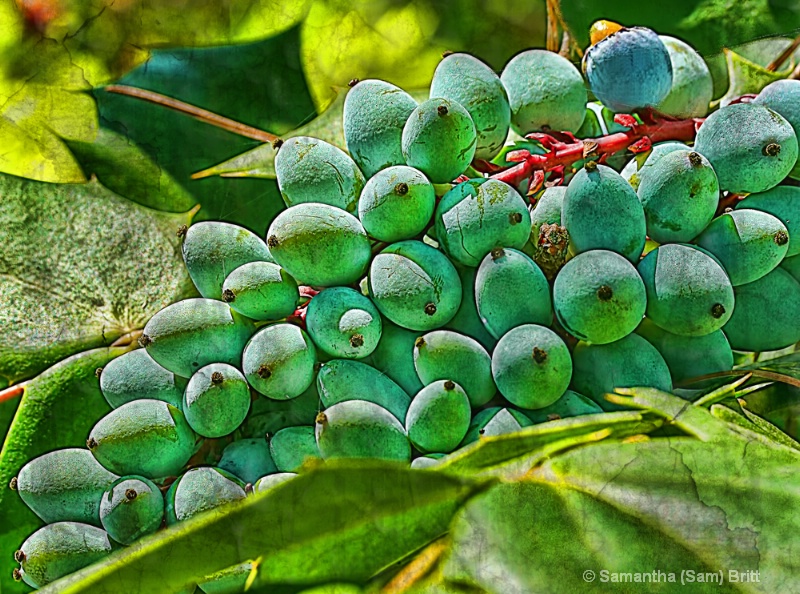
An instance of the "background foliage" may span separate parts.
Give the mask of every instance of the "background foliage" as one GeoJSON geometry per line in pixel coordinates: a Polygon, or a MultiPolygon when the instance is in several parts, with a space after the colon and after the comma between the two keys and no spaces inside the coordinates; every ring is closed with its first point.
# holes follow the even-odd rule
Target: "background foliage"
{"type": "MultiPolygon", "coordinates": [[[[110,345],[136,329],[165,304],[193,294],[177,248],[176,227],[191,220],[224,219],[262,233],[283,204],[269,170],[272,148],[163,108],[103,90],[112,81],[156,91],[282,136],[296,129],[341,142],[337,103],[315,121],[351,78],[383,77],[407,89],[425,89],[443,50],[474,52],[498,70],[519,50],[545,44],[547,8],[544,0],[500,4],[491,0],[114,0],[0,0],[0,329],[0,388],[30,379],[22,398],[0,399],[0,484],[5,484],[23,462],[49,449],[82,444],[89,428],[105,409],[92,370],[131,347],[110,345]],[[203,179],[190,179],[193,173],[211,169],[203,179]]],[[[663,395],[648,403],[661,412],[565,423],[486,443],[443,467],[449,474],[420,477],[403,469],[379,469],[403,487],[375,520],[384,530],[362,544],[375,555],[349,573],[338,571],[364,552],[340,546],[365,530],[360,518],[335,515],[320,536],[309,526],[286,524],[287,539],[272,551],[282,572],[258,574],[253,587],[299,591],[302,579],[362,581],[376,573],[385,591],[476,592],[585,589],[577,566],[637,567],[658,556],[667,564],[694,563],[698,568],[768,558],[771,583],[738,591],[783,591],[798,562],[783,555],[782,540],[796,535],[797,484],[788,468],[797,463],[793,442],[780,429],[796,435],[797,389],[780,385],[750,394],[729,389],[709,411],[702,407],[670,437],[646,441],[629,438],[675,425],[674,401],[663,395]],[[537,550],[558,545],[574,576],[555,575],[541,560],[531,566],[537,550]],[[292,549],[330,552],[313,573],[292,549]],[[412,564],[395,576],[392,565],[428,545],[412,564]],[[498,476],[522,482],[493,486],[498,476]],[[635,544],[623,556],[616,547],[635,544]],[[583,535],[566,545],[564,536],[583,535]],[[508,547],[523,541],[530,549],[508,547]]],[[[667,5],[637,1],[561,0],[563,22],[583,48],[591,21],[602,17],[684,38],[706,56],[714,72],[717,98],[730,88],[723,46],[763,66],[776,56],[800,27],[800,4],[792,0],[675,0],[667,5]]],[[[119,591],[119,575],[149,576],[155,592],[166,583],[178,587],[200,577],[193,559],[199,541],[224,540],[234,522],[252,522],[255,513],[306,520],[304,511],[287,512],[294,488],[319,489],[318,497],[371,518],[363,502],[380,490],[374,470],[344,467],[319,470],[298,486],[250,501],[225,517],[212,516],[156,537],[68,581],[73,591],[119,591]],[[165,573],[156,567],[168,552],[176,570],[165,573]]],[[[5,488],[0,491],[0,593],[27,591],[10,580],[13,551],[39,521],[5,488]]],[[[251,535],[249,548],[227,550],[218,569],[265,551],[266,532],[251,535]]],[[[797,378],[799,366],[790,356],[773,366],[797,378]]],[[[309,515],[314,515],[315,499],[305,499],[309,515]]]]}

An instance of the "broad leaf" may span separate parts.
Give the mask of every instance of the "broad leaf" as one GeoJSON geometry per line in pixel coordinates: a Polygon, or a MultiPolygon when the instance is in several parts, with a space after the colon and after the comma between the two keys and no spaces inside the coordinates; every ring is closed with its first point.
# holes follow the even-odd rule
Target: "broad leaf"
{"type": "Polygon", "coordinates": [[[13,559],[13,553],[30,534],[44,523],[23,504],[18,495],[8,488],[9,480],[16,475],[21,467],[35,457],[58,448],[71,447],[84,447],[87,436],[92,427],[110,408],[99,390],[99,381],[95,374],[97,368],[106,365],[109,360],[127,351],[129,348],[105,348],[88,351],[68,358],[40,374],[27,385],[0,454],[0,576],[3,594],[31,591],[25,584],[16,584],[8,578],[16,564],[13,559]]]}
{"type": "Polygon", "coordinates": [[[31,377],[56,362],[78,351],[109,344],[122,335],[142,327],[153,314],[171,302],[195,293],[182,260],[176,229],[191,220],[187,214],[164,214],[144,208],[117,196],[96,182],[73,185],[51,185],[10,176],[0,175],[0,290],[0,377],[9,384],[31,377]]]}
{"type": "Polygon", "coordinates": [[[718,102],[720,106],[724,106],[742,95],[759,93],[764,87],[773,82],[786,78],[791,72],[791,66],[787,71],[773,72],[737,54],[731,50],[725,49],[724,53],[726,60],[729,83],[728,90],[718,102]]]}
{"type": "Polygon", "coordinates": [[[104,594],[123,592],[133,584],[142,592],[175,592],[208,574],[250,559],[259,559],[255,586],[267,584],[313,584],[334,581],[362,582],[443,534],[458,507],[486,484],[432,472],[414,471],[391,464],[374,462],[328,463],[264,493],[249,497],[240,503],[209,512],[142,540],[98,563],[41,589],[42,594],[90,592],[104,594]]]}
{"type": "Polygon", "coordinates": [[[725,421],[739,425],[751,431],[757,432],[782,445],[796,450],[800,450],[800,444],[785,433],[767,421],[751,412],[745,407],[740,408],[742,414],[732,409],[716,403],[710,410],[713,415],[725,421]]]}

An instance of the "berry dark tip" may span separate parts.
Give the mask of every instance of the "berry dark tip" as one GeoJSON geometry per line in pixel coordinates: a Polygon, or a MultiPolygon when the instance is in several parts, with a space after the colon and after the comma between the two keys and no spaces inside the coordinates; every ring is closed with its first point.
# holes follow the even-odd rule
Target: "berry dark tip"
{"type": "Polygon", "coordinates": [[[224,381],[224,377],[222,373],[218,371],[216,371],[211,374],[211,383],[215,385],[219,385],[220,384],[224,381]]]}
{"type": "Polygon", "coordinates": [[[722,304],[717,303],[712,306],[711,311],[712,316],[717,319],[721,318],[725,313],[726,310],[722,304]]]}
{"type": "Polygon", "coordinates": [[[454,389],[455,389],[455,384],[452,380],[447,380],[444,382],[444,386],[445,390],[450,391],[454,389]]]}
{"type": "Polygon", "coordinates": [[[445,58],[455,53],[456,52],[454,52],[450,50],[446,50],[442,52],[442,58],[445,58]]]}
{"type": "Polygon", "coordinates": [[[21,564],[22,563],[26,560],[26,556],[24,552],[21,550],[16,550],[14,554],[14,558],[16,562],[21,564]]]}
{"type": "Polygon", "coordinates": [[[284,143],[283,139],[278,138],[272,142],[272,148],[277,151],[281,148],[284,143]]]}
{"type": "Polygon", "coordinates": [[[426,343],[424,337],[420,336],[415,340],[414,345],[416,348],[420,348],[424,346],[426,343]]]}
{"type": "Polygon", "coordinates": [[[352,78],[348,83],[348,87],[352,87],[351,88],[358,84],[361,81],[357,78],[352,78]]]}
{"type": "Polygon", "coordinates": [[[225,289],[222,293],[222,300],[227,303],[232,303],[235,299],[235,293],[230,289],[225,289]]]}
{"type": "Polygon", "coordinates": [[[363,346],[364,342],[364,337],[360,334],[354,334],[349,340],[351,347],[356,348],[363,346]]]}
{"type": "Polygon", "coordinates": [[[138,495],[137,491],[134,489],[130,488],[125,491],[125,496],[127,500],[131,501],[135,499],[138,495]]]}
{"type": "Polygon", "coordinates": [[[100,378],[102,374],[103,370],[102,366],[95,369],[95,376],[98,378],[100,378]]]}
{"type": "Polygon", "coordinates": [[[17,582],[22,581],[22,575],[18,568],[14,568],[12,572],[12,576],[15,582],[16,581],[17,582]]]}
{"type": "Polygon", "coordinates": [[[272,376],[271,371],[267,366],[262,364],[258,369],[256,373],[261,379],[268,379],[272,376]]]}
{"type": "Polygon", "coordinates": [[[97,447],[99,445],[98,444],[94,438],[90,437],[87,441],[86,444],[87,448],[91,450],[97,447]]]}
{"type": "Polygon", "coordinates": [[[437,109],[438,115],[441,116],[445,116],[448,114],[448,110],[447,106],[443,105],[439,105],[437,109]]]}
{"type": "Polygon", "coordinates": [[[424,308],[424,311],[427,315],[432,316],[437,313],[437,309],[435,304],[431,302],[431,303],[426,304],[424,308]]]}
{"type": "Polygon", "coordinates": [[[17,477],[12,477],[10,480],[9,484],[9,488],[12,490],[17,490],[18,482],[18,481],[17,477]]]}
{"type": "Polygon", "coordinates": [[[550,421],[558,420],[562,418],[560,415],[556,414],[548,414],[547,416],[547,420],[550,421]]]}
{"type": "Polygon", "coordinates": [[[606,301],[610,300],[613,296],[612,288],[606,285],[602,285],[597,291],[598,298],[602,301],[606,301]]]}
{"type": "Polygon", "coordinates": [[[547,358],[547,352],[537,347],[534,347],[533,352],[533,359],[538,363],[543,363],[547,358]]]}
{"type": "Polygon", "coordinates": [[[789,242],[789,238],[786,232],[782,231],[778,231],[774,236],[774,240],[777,245],[782,246],[789,242]]]}
{"type": "Polygon", "coordinates": [[[254,493],[254,487],[252,483],[246,483],[244,490],[246,494],[250,494],[254,493]]]}
{"type": "Polygon", "coordinates": [[[518,212],[514,212],[516,213],[510,213],[509,216],[509,222],[513,225],[518,224],[522,222],[523,218],[522,214],[518,212]]]}
{"type": "Polygon", "coordinates": [[[176,232],[177,236],[182,238],[186,236],[188,229],[187,225],[183,225],[179,226],[176,232]]]}
{"type": "Polygon", "coordinates": [[[398,183],[395,187],[395,193],[402,196],[407,194],[409,190],[409,188],[407,184],[403,182],[402,183],[398,183]]]}
{"type": "Polygon", "coordinates": [[[492,249],[490,253],[492,260],[496,260],[504,256],[505,256],[505,252],[503,248],[501,247],[497,247],[492,249]]]}
{"type": "Polygon", "coordinates": [[[152,339],[147,335],[146,334],[142,334],[138,339],[138,343],[140,347],[146,347],[152,343],[152,339]]]}
{"type": "Polygon", "coordinates": [[[267,243],[270,248],[273,248],[279,246],[279,241],[276,235],[270,235],[268,238],[267,243]]]}
{"type": "Polygon", "coordinates": [[[326,414],[323,412],[319,412],[315,418],[315,423],[325,425],[323,424],[327,424],[328,420],[326,414]]]}
{"type": "Polygon", "coordinates": [[[597,169],[597,165],[596,161],[594,161],[590,160],[585,163],[584,167],[587,171],[591,172],[596,170],[597,169]]]}
{"type": "Polygon", "coordinates": [[[695,152],[690,152],[688,156],[689,161],[692,166],[697,167],[702,166],[702,157],[699,153],[695,152]]]}
{"type": "Polygon", "coordinates": [[[483,435],[485,433],[485,429],[481,429],[477,432],[481,435],[483,435]]]}
{"type": "Polygon", "coordinates": [[[778,156],[781,150],[781,146],[776,143],[768,143],[763,149],[763,155],[773,157],[778,156]]]}
{"type": "Polygon", "coordinates": [[[727,214],[732,212],[733,210],[734,209],[730,207],[726,207],[723,212],[723,214],[727,214]]]}

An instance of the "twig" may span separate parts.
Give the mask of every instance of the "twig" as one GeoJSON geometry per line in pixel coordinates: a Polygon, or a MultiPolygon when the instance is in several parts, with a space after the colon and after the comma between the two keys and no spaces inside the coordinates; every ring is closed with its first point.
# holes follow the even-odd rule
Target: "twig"
{"type": "Polygon", "coordinates": [[[790,58],[797,48],[800,47],[800,36],[798,36],[787,48],[766,67],[766,70],[772,72],[776,71],[786,60],[790,58]]]}
{"type": "Polygon", "coordinates": [[[0,392],[0,403],[22,396],[26,387],[28,382],[25,382],[8,387],[0,392]]]}
{"type": "Polygon", "coordinates": [[[280,140],[278,136],[198,107],[153,91],[122,85],[110,85],[105,87],[105,91],[137,98],[157,104],[191,116],[203,122],[239,135],[266,143],[273,143],[280,140]]]}

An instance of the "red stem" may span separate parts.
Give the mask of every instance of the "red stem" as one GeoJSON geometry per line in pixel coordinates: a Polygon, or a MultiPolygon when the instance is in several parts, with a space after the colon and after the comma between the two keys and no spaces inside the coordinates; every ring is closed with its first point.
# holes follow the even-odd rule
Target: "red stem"
{"type": "MultiPolygon", "coordinates": [[[[550,152],[536,156],[524,150],[517,151],[516,156],[522,160],[517,164],[491,176],[492,177],[516,187],[536,171],[550,171],[559,167],[567,167],[588,157],[596,156],[601,162],[614,153],[628,149],[633,144],[645,140],[651,144],[668,140],[690,141],[695,138],[696,131],[702,123],[703,119],[670,120],[653,118],[652,123],[635,124],[628,130],[593,139],[576,140],[575,142],[562,142],[550,137],[548,143],[550,152]]],[[[542,135],[535,135],[539,140],[542,135]]]]}
{"type": "Polygon", "coordinates": [[[0,392],[0,403],[7,401],[20,396],[24,393],[25,388],[27,384],[25,383],[21,383],[9,387],[1,391],[0,392]]]}

